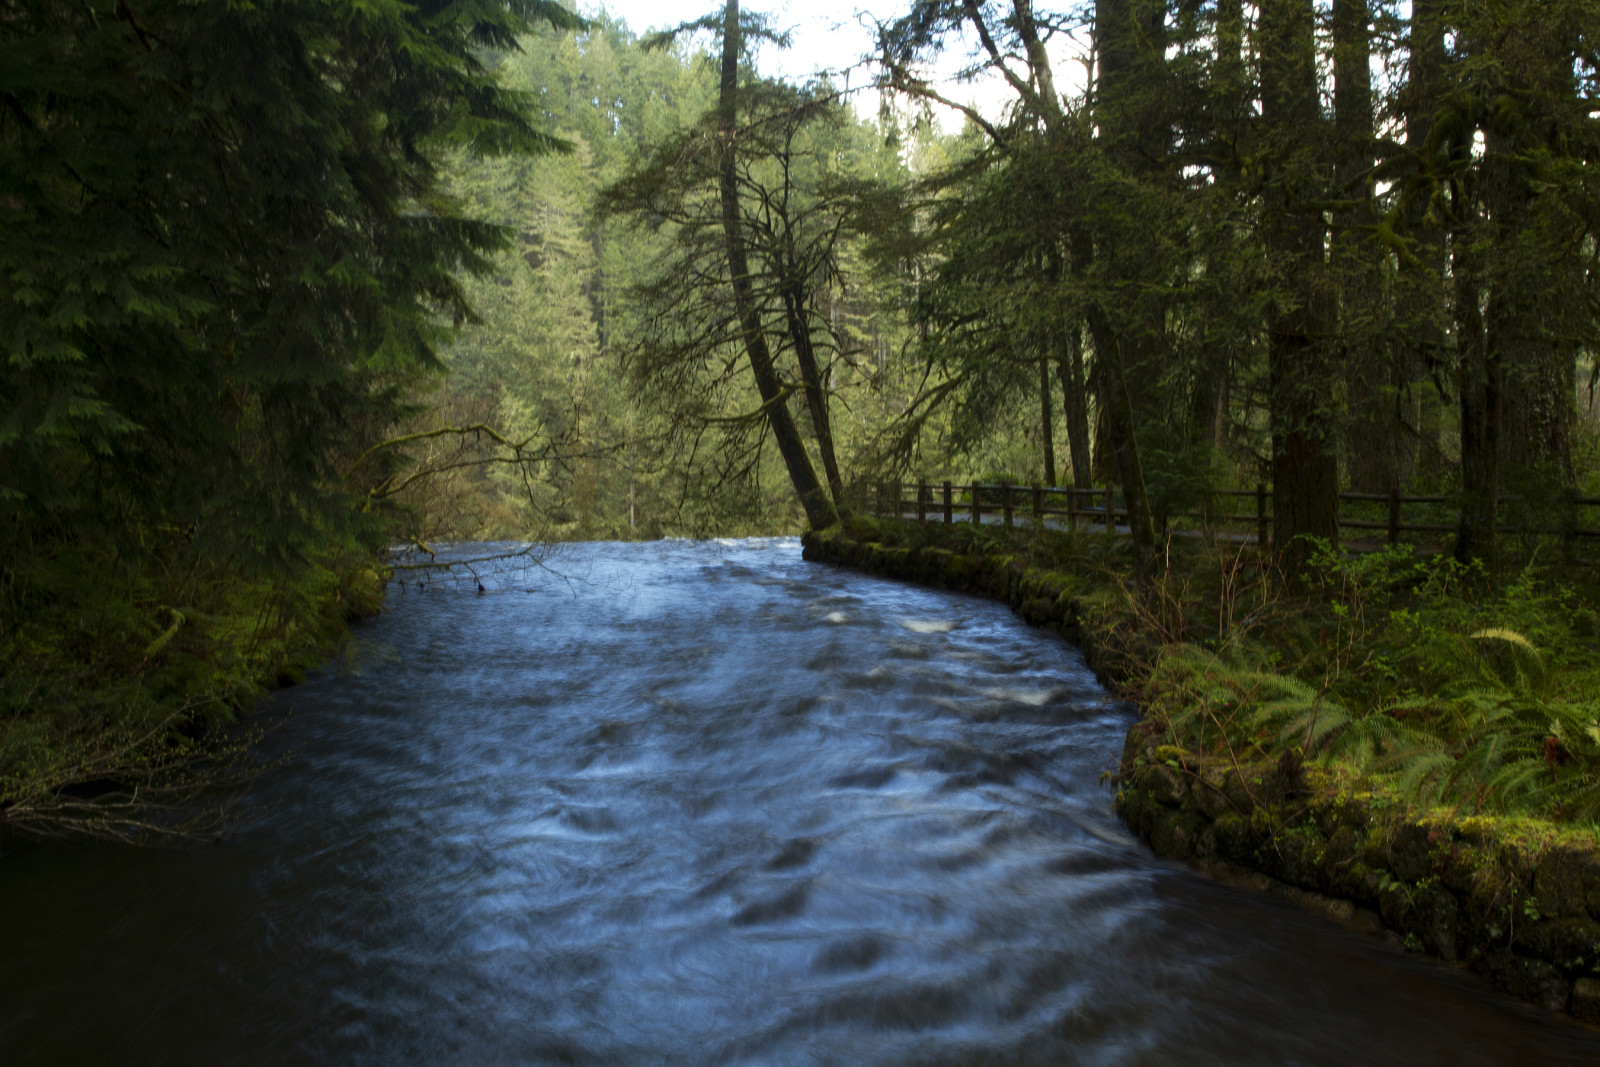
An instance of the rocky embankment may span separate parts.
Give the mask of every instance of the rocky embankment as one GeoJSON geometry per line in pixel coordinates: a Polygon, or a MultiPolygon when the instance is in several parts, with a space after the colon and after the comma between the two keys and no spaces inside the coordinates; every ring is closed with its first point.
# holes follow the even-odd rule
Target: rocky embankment
{"type": "MultiPolygon", "coordinates": [[[[1600,1024],[1600,852],[1590,840],[1542,825],[1495,819],[1421,817],[1378,796],[1355,791],[1316,769],[1289,763],[1241,763],[1174,747],[1161,724],[1145,719],[1131,730],[1123,755],[1116,804],[1120,816],[1163,857],[1186,861],[1217,877],[1279,894],[1317,912],[1402,940],[1407,948],[1480,972],[1513,996],[1600,1024]]],[[[835,529],[804,536],[804,558],[1005,600],[1028,623],[1053,630],[1080,647],[1102,683],[1116,690],[1136,685],[1160,648],[1112,612],[1098,611],[1083,599],[1084,580],[1074,575],[1031,567],[1019,556],[967,554],[931,545],[896,546],[867,541],[835,529]]]]}

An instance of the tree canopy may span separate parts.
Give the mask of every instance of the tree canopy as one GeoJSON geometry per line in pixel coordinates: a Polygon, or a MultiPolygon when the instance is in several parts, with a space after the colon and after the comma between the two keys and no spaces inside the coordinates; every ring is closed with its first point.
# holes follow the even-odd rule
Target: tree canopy
{"type": "Polygon", "coordinates": [[[0,767],[15,822],[19,791],[49,786],[83,761],[82,730],[206,709],[214,716],[263,679],[262,648],[284,649],[328,600],[329,559],[368,552],[389,533],[364,489],[385,479],[393,453],[368,453],[406,410],[415,380],[442,369],[437,350],[449,326],[472,318],[461,282],[507,241],[498,225],[465,216],[444,185],[443,161],[451,151],[479,157],[562,149],[527,97],[502,87],[484,58],[511,48],[537,24],[581,25],[552,2],[273,0],[253,4],[17,1],[0,10],[0,379],[0,732],[0,767]]]}

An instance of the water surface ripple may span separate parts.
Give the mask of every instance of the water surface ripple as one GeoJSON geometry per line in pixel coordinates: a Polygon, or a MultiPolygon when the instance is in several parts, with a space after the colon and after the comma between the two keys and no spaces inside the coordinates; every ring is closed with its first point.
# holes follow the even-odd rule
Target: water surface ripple
{"type": "Polygon", "coordinates": [[[223,844],[173,853],[79,844],[21,847],[0,866],[0,1061],[22,1062],[608,1064],[1520,1064],[1600,1062],[1600,1037],[1489,994],[1475,979],[1426,964],[1263,897],[1218,886],[1154,858],[1113,818],[1101,773],[1113,769],[1131,714],[1100,691],[1076,650],[1019,622],[1001,605],[803,563],[794,540],[577,546],[539,570],[510,570],[474,588],[394,591],[385,616],[362,627],[342,665],[270,700],[260,714],[284,719],[270,741],[295,756],[251,790],[240,832],[223,844]]]}

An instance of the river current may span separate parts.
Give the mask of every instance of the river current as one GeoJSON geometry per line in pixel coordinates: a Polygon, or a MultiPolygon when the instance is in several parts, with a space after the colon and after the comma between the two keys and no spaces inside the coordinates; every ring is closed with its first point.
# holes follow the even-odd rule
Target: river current
{"type": "Polygon", "coordinates": [[[572,546],[538,567],[510,566],[468,583],[393,586],[385,615],[362,626],[341,661],[257,710],[282,761],[253,785],[227,841],[177,852],[53,843],[15,847],[0,866],[0,1063],[762,1064],[1515,1064],[1600,1062],[1600,1034],[1507,1001],[1478,982],[1262,896],[1218,885],[1154,857],[1113,818],[1107,785],[1133,714],[1101,691],[1076,649],[1019,621],[1002,605],[802,562],[795,540],[572,546]]]}

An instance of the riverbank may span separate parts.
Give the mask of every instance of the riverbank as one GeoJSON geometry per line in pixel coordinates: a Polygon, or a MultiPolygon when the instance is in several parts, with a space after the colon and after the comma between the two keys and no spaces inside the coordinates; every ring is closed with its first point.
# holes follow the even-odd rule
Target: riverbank
{"type": "MultiPolygon", "coordinates": [[[[1422,805],[1406,802],[1393,775],[1329,753],[1323,742],[1344,710],[1306,696],[1310,725],[1268,730],[1241,713],[1240,676],[1221,667],[1237,633],[1249,637],[1252,626],[1291,627],[1308,613],[1293,603],[1262,615],[1261,600],[1241,594],[1252,563],[1241,549],[1223,561],[1211,611],[1217,616],[1211,653],[1193,620],[1195,594],[1208,583],[1178,563],[1159,587],[1132,592],[1119,544],[1103,537],[1037,534],[1018,538],[966,527],[852,519],[848,526],[805,535],[805,558],[1001,599],[1028,623],[1054,631],[1079,646],[1102,683],[1138,702],[1143,712],[1125,745],[1116,799],[1117,813],[1161,856],[1185,861],[1224,879],[1270,890],[1328,916],[1398,937],[1407,948],[1483,974],[1504,991],[1545,1008],[1600,1024],[1600,854],[1594,831],[1541,818],[1469,811],[1461,803],[1422,805]],[[1260,616],[1241,625],[1228,614],[1248,610],[1260,616]]],[[[1297,679],[1282,666],[1250,675],[1256,705],[1272,707],[1258,694],[1278,682],[1278,711],[1292,705],[1297,679]]],[[[1354,641],[1340,625],[1308,625],[1312,649],[1354,641]]],[[[1557,732],[1546,746],[1552,765],[1572,759],[1557,732]]],[[[1522,654],[1508,629],[1468,633],[1515,646],[1505,656],[1522,654]]],[[[1333,597],[1335,620],[1351,611],[1350,596],[1333,597]]]]}
{"type": "Polygon", "coordinates": [[[205,838],[225,827],[226,811],[236,789],[259,770],[255,732],[233,728],[238,712],[268,691],[297,683],[336,652],[348,635],[348,624],[382,610],[388,573],[372,550],[350,542],[305,555],[295,570],[263,574],[222,566],[130,580],[121,613],[108,612],[88,584],[84,603],[101,603],[100,613],[71,602],[31,614],[6,631],[0,652],[9,669],[0,688],[0,837],[77,835],[135,841],[205,838]]]}

